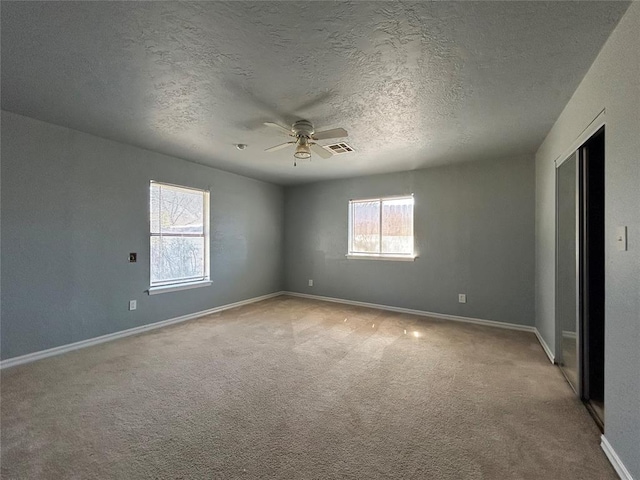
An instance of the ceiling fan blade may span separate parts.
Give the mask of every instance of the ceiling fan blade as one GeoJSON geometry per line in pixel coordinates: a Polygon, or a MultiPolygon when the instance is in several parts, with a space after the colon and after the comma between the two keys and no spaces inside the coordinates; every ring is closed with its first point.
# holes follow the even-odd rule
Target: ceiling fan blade
{"type": "Polygon", "coordinates": [[[321,140],[325,139],[338,138],[347,137],[348,133],[345,129],[341,128],[337,128],[335,129],[327,130],[315,133],[312,137],[315,140],[321,140]]]}
{"type": "Polygon", "coordinates": [[[275,128],[288,135],[292,135],[292,132],[290,128],[287,128],[275,123],[271,122],[264,122],[264,125],[274,128],[275,128]]]}
{"type": "Polygon", "coordinates": [[[233,98],[235,102],[241,105],[246,105],[258,110],[268,115],[261,115],[257,118],[260,119],[258,126],[253,122],[248,126],[252,129],[261,126],[265,119],[286,119],[285,113],[278,108],[278,103],[269,101],[261,97],[251,90],[247,85],[242,82],[231,80],[227,80],[222,83],[233,98]]]}
{"type": "Polygon", "coordinates": [[[323,147],[317,144],[313,143],[309,145],[312,152],[325,159],[331,158],[334,155],[323,148],[323,147]]]}
{"type": "Polygon", "coordinates": [[[313,98],[299,105],[294,109],[292,111],[297,117],[304,118],[306,117],[305,113],[308,113],[308,111],[320,105],[327,103],[329,99],[333,97],[334,93],[331,91],[327,91],[317,95],[313,98]]]}
{"type": "Polygon", "coordinates": [[[293,142],[288,142],[278,145],[265,149],[265,152],[271,152],[276,151],[289,146],[289,145],[293,145],[297,142],[291,141],[293,142]]]}

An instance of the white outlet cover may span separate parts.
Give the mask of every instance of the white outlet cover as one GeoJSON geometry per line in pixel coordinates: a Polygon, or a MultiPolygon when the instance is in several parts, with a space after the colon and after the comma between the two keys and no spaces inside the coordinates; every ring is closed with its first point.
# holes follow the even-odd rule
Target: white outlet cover
{"type": "Polygon", "coordinates": [[[459,303],[466,303],[466,294],[459,294],[459,303]]]}
{"type": "Polygon", "coordinates": [[[308,281],[308,286],[311,287],[313,286],[313,281],[314,280],[310,279],[308,281]]]}
{"type": "Polygon", "coordinates": [[[129,303],[129,310],[131,311],[136,310],[137,306],[137,301],[135,300],[131,300],[129,303]]]}

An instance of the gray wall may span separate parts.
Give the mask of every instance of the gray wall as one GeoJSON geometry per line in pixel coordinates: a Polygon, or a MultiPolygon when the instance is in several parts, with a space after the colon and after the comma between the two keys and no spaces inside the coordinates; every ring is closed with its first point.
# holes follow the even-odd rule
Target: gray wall
{"type": "Polygon", "coordinates": [[[286,188],[285,206],[285,288],[291,291],[518,324],[534,325],[534,167],[533,157],[455,165],[408,172],[323,182],[286,188]],[[419,256],[414,262],[347,259],[348,200],[352,199],[415,193],[415,243],[419,256]],[[458,293],[467,293],[467,304],[458,304],[458,293]],[[314,287],[308,287],[308,279],[314,279],[314,287]]]}
{"type": "Polygon", "coordinates": [[[605,236],[605,435],[633,477],[640,480],[640,168],[640,2],[633,2],[603,48],[536,155],[536,283],[536,324],[550,347],[554,348],[555,258],[555,161],[570,152],[581,133],[601,111],[605,108],[605,236]],[[628,251],[618,251],[615,244],[616,226],[628,227],[628,251]]]}
{"type": "Polygon", "coordinates": [[[1,222],[2,304],[1,311],[2,355],[4,359],[203,310],[280,290],[282,275],[283,191],[280,187],[107,140],[7,112],[2,112],[2,215],[1,222]],[[149,296],[145,292],[149,285],[148,192],[150,179],[211,190],[211,275],[213,284],[209,287],[149,296]],[[128,252],[138,252],[138,263],[128,264],[128,252]],[[130,298],[138,301],[137,311],[127,311],[130,298]]]}

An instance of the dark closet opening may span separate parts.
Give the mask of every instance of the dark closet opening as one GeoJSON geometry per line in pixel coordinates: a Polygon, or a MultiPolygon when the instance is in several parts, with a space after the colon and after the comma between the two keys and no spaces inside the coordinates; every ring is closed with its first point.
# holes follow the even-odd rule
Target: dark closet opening
{"type": "Polygon", "coordinates": [[[581,396],[600,428],[604,428],[604,382],[605,348],[604,344],[605,334],[605,273],[604,190],[605,132],[603,127],[581,147],[582,166],[581,171],[581,213],[580,217],[581,243],[580,254],[581,272],[580,285],[581,309],[580,316],[582,325],[580,362],[582,387],[581,396]]]}

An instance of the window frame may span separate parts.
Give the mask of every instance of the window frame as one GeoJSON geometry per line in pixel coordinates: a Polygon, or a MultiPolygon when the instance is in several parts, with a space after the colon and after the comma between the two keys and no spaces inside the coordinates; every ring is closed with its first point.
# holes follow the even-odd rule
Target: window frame
{"type": "Polygon", "coordinates": [[[349,199],[348,214],[348,245],[346,257],[350,259],[386,260],[397,261],[414,261],[417,256],[415,250],[415,196],[412,194],[381,197],[349,199]],[[382,214],[383,210],[382,206],[384,201],[393,200],[403,200],[406,199],[412,199],[411,230],[411,239],[412,243],[411,247],[412,253],[382,253],[382,214]],[[364,252],[355,252],[353,249],[353,232],[354,204],[365,202],[379,202],[379,234],[380,238],[379,245],[380,250],[378,253],[364,252]]]}
{"type": "Polygon", "coordinates": [[[163,182],[154,180],[150,180],[149,185],[148,221],[149,245],[149,286],[148,294],[151,295],[194,288],[203,287],[211,285],[210,272],[210,190],[163,182]],[[196,233],[167,234],[160,232],[155,234],[152,230],[151,192],[154,185],[195,192],[202,195],[203,206],[202,215],[202,221],[203,225],[202,234],[196,233]],[[203,254],[203,260],[204,272],[202,276],[193,277],[184,279],[176,279],[157,282],[152,282],[152,265],[153,257],[151,253],[151,245],[153,237],[194,238],[203,238],[204,243],[203,254]]]}

